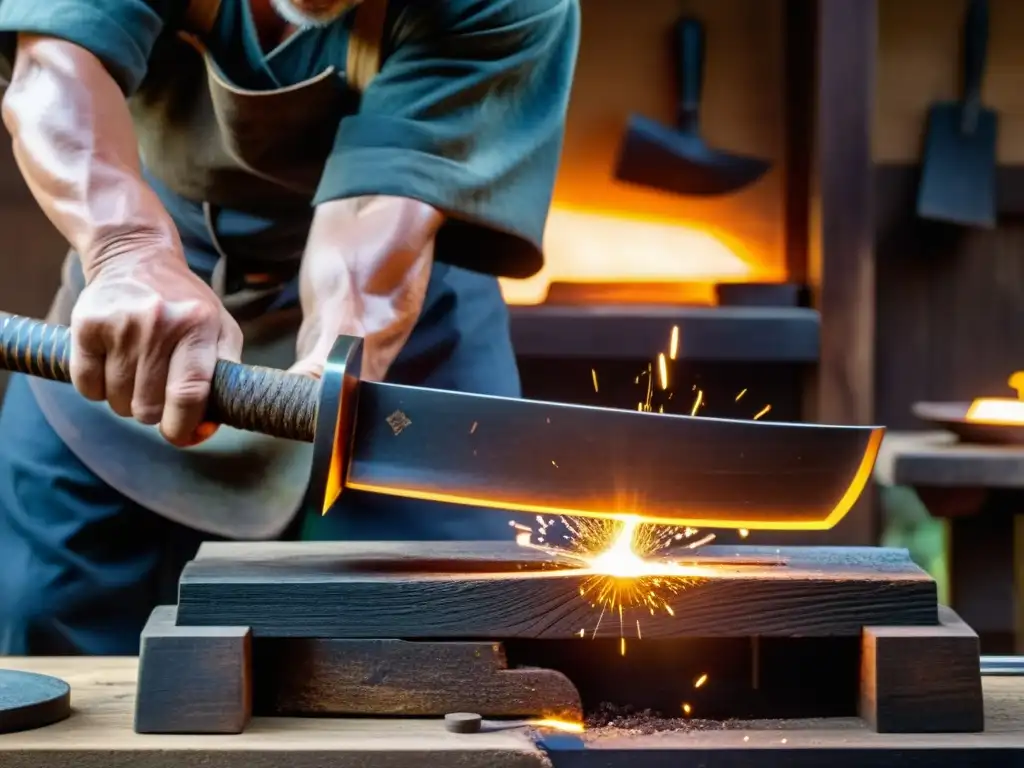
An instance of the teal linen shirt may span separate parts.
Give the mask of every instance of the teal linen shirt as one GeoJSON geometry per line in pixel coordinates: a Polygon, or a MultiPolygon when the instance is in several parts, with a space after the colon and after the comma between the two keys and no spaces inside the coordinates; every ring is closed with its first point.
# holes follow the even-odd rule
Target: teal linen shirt
{"type": "MultiPolygon", "coordinates": [[[[528,277],[543,266],[541,246],[562,146],[565,119],[579,42],[580,0],[390,0],[381,71],[363,94],[356,112],[343,119],[311,204],[369,194],[414,198],[442,210],[450,218],[438,238],[438,259],[511,277],[528,277]]],[[[19,31],[51,36],[71,41],[99,57],[129,97],[145,78],[148,59],[159,36],[180,28],[184,0],[0,0],[0,55],[10,67],[19,31]]],[[[222,0],[219,16],[206,44],[224,73],[239,86],[254,90],[284,87],[314,77],[329,66],[345,71],[350,13],[327,27],[304,29],[267,54],[259,44],[247,0],[222,0]]]]}

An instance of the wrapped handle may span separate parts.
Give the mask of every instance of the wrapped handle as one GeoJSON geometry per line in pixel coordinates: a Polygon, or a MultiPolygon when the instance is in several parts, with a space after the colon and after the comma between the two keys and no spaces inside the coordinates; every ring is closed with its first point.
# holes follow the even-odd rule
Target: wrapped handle
{"type": "Polygon", "coordinates": [[[688,17],[678,19],[674,28],[675,53],[677,72],[677,125],[680,130],[694,134],[699,133],[700,121],[700,111],[704,71],[704,26],[698,19],[688,17]]]}
{"type": "MultiPolygon", "coordinates": [[[[280,370],[219,360],[216,365],[205,417],[207,421],[261,434],[313,443],[320,382],[314,379],[280,370]]],[[[65,383],[71,383],[70,369],[71,337],[69,328],[9,314],[0,320],[0,369],[65,383]]]]}
{"type": "Polygon", "coordinates": [[[987,55],[989,28],[989,5],[987,0],[971,0],[968,6],[964,27],[964,45],[963,56],[964,78],[963,112],[961,130],[967,134],[974,133],[981,109],[981,95],[987,55]]]}

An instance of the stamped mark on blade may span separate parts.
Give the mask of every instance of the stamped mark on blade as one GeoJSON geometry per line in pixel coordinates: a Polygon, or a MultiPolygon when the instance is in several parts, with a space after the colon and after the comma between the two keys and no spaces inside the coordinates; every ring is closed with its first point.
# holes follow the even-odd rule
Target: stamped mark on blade
{"type": "Polygon", "coordinates": [[[396,436],[399,434],[412,424],[411,420],[400,410],[397,410],[387,417],[386,421],[396,436]]]}

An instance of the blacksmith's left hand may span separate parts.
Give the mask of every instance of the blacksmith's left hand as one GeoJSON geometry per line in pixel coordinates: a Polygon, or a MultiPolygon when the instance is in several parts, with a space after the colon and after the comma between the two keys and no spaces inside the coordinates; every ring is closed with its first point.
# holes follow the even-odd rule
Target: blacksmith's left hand
{"type": "Polygon", "coordinates": [[[290,371],[320,378],[330,350],[340,335],[360,336],[365,343],[360,379],[382,381],[408,338],[421,313],[433,262],[433,240],[444,217],[434,208],[415,200],[378,196],[329,202],[317,207],[300,273],[300,298],[304,316],[297,341],[297,361],[290,371]]]}

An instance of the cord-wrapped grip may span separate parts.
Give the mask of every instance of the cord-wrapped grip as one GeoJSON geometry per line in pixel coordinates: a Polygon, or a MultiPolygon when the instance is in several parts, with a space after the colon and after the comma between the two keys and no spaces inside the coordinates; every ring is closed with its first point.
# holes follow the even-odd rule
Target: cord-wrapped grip
{"type": "MultiPolygon", "coordinates": [[[[266,435],[313,443],[314,438],[320,382],[315,379],[279,370],[218,360],[214,375],[206,415],[208,421],[266,435]]],[[[0,368],[58,382],[70,383],[71,334],[69,328],[14,315],[5,315],[0,320],[0,368]]]]}
{"type": "Polygon", "coordinates": [[[272,436],[307,442],[314,442],[319,383],[316,379],[275,369],[245,365],[221,360],[217,363],[207,410],[207,419],[212,422],[272,436]]]}
{"type": "Polygon", "coordinates": [[[0,367],[6,370],[70,384],[70,332],[67,327],[48,324],[28,318],[14,315],[4,315],[0,321],[0,367]]]}

